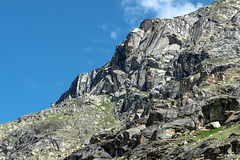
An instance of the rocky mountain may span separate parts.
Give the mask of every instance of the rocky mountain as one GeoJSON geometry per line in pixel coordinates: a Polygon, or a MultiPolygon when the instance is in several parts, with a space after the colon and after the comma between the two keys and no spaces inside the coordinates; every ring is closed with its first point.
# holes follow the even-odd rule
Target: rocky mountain
{"type": "Polygon", "coordinates": [[[171,19],[148,19],[143,21],[139,27],[129,32],[125,40],[117,45],[112,59],[102,67],[94,70],[90,73],[83,73],[78,75],[69,88],[51,107],[42,111],[20,117],[15,121],[0,125],[0,159],[64,159],[68,160],[87,159],[172,159],[180,160],[197,159],[238,159],[240,155],[240,0],[220,0],[189,14],[171,19]]]}

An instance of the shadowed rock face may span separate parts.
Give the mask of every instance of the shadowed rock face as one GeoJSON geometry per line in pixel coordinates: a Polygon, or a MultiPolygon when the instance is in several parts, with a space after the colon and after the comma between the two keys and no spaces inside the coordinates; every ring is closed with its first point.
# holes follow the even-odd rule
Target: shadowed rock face
{"type": "Polygon", "coordinates": [[[239,133],[240,107],[240,14],[240,2],[236,0],[220,0],[189,14],[171,19],[148,19],[143,21],[139,27],[129,32],[125,40],[117,45],[112,59],[102,67],[94,70],[90,73],[83,73],[77,76],[69,88],[51,108],[31,115],[20,117],[17,122],[0,126],[2,130],[0,139],[0,158],[9,159],[21,156],[27,158],[32,157],[36,158],[48,153],[49,157],[55,159],[59,156],[68,159],[111,159],[117,157],[128,159],[195,159],[200,158],[219,159],[228,157],[236,158],[239,153],[239,135],[234,136],[234,132],[239,133]],[[41,146],[43,145],[50,146],[45,150],[40,147],[35,149],[31,146],[41,146]],[[6,129],[9,125],[13,126],[6,129]]]}

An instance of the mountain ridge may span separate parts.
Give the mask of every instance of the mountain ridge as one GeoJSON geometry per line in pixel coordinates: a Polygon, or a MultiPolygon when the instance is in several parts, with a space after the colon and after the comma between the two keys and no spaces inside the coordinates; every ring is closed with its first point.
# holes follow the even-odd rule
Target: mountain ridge
{"type": "Polygon", "coordinates": [[[45,159],[162,159],[237,159],[239,155],[240,138],[238,130],[240,126],[240,14],[240,4],[238,0],[221,0],[212,3],[184,16],[179,16],[172,19],[147,19],[142,22],[139,27],[130,31],[125,40],[117,45],[112,59],[103,66],[88,73],[79,74],[65,93],[48,109],[32,114],[21,117],[16,121],[0,125],[0,159],[28,159],[32,158],[45,159]]]}

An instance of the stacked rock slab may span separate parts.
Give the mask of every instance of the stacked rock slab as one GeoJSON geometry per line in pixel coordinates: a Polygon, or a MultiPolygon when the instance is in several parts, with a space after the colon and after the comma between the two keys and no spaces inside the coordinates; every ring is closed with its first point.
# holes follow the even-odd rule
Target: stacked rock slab
{"type": "Polygon", "coordinates": [[[34,124],[34,126],[18,129],[4,130],[4,138],[1,138],[0,157],[11,158],[14,151],[14,159],[19,155],[24,155],[24,158],[33,157],[38,153],[43,155],[47,150],[31,147],[37,144],[46,145],[50,148],[48,152],[59,157],[67,159],[111,159],[115,158],[126,159],[216,159],[238,158],[240,151],[239,128],[240,124],[240,0],[219,0],[196,11],[183,16],[175,17],[171,19],[148,19],[143,21],[139,27],[129,32],[125,40],[117,45],[112,59],[102,67],[94,70],[92,72],[79,74],[68,89],[51,108],[33,115],[20,117],[17,125],[28,124],[34,124]],[[48,118],[55,113],[59,114],[58,120],[64,122],[60,124],[55,120],[56,116],[48,118]],[[48,128],[47,135],[37,128],[48,128]],[[67,138],[71,135],[78,137],[73,140],[67,138]],[[28,147],[27,140],[31,142],[28,147]],[[6,146],[11,143],[11,147],[6,146]],[[21,152],[16,148],[21,148],[21,152]],[[70,149],[75,146],[74,150],[70,149]]]}
{"type": "MultiPolygon", "coordinates": [[[[239,112],[239,106],[240,100],[239,91],[240,85],[239,81],[240,75],[240,29],[239,22],[240,5],[239,1],[221,0],[201,8],[196,11],[189,14],[171,19],[148,19],[142,22],[139,28],[132,30],[124,41],[117,46],[113,58],[104,66],[99,70],[99,74],[92,80],[95,84],[90,86],[90,94],[108,94],[116,105],[118,112],[127,122],[124,130],[119,132],[112,138],[99,144],[99,141],[90,145],[89,147],[98,146],[112,157],[129,157],[126,159],[162,158],[165,154],[167,159],[173,159],[173,155],[181,159],[193,158],[193,156],[200,157],[207,157],[207,151],[203,152],[200,148],[186,156],[187,148],[184,148],[176,153],[162,147],[169,152],[162,152],[160,148],[158,153],[153,153],[147,149],[151,143],[160,140],[171,139],[175,139],[176,143],[181,143],[176,138],[187,134],[192,133],[196,130],[218,128],[222,125],[226,125],[239,112]],[[138,127],[144,125],[144,127],[138,130],[138,127]],[[131,129],[135,131],[133,136],[131,129]]],[[[75,155],[80,158],[83,149],[66,159],[74,159],[75,155]]],[[[216,157],[226,156],[221,151],[214,156],[216,157]]],[[[100,154],[93,158],[102,158],[100,154]]],[[[234,122],[240,121],[238,117],[234,122]]]]}

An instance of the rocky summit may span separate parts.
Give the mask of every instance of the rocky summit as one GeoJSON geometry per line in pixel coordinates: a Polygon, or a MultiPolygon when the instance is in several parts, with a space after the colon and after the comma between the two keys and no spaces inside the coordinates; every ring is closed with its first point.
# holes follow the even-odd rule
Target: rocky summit
{"type": "Polygon", "coordinates": [[[67,160],[90,159],[166,159],[173,160],[208,159],[215,160],[220,159],[239,159],[240,155],[240,0],[220,0],[203,7],[192,13],[170,19],[147,19],[142,22],[139,27],[129,32],[125,40],[117,45],[112,59],[102,67],[94,70],[90,73],[83,73],[78,75],[69,88],[50,108],[31,114],[19,117],[16,121],[0,124],[0,160],[25,159],[63,159],[67,160]]]}

